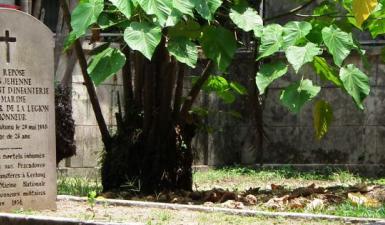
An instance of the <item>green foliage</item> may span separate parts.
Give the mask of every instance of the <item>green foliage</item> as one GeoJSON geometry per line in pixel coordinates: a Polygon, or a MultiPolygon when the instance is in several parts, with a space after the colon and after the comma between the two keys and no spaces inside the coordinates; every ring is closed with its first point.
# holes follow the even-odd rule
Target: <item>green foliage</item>
{"type": "MultiPolygon", "coordinates": [[[[73,30],[67,38],[66,47],[70,46],[75,40],[85,35],[91,27],[104,31],[108,29],[124,33],[125,47],[138,51],[150,61],[157,49],[161,44],[175,60],[192,68],[196,67],[201,48],[203,55],[214,62],[218,70],[225,73],[232,61],[238,46],[250,46],[236,38],[240,31],[253,33],[252,42],[256,44],[256,56],[261,65],[256,75],[256,84],[262,95],[271,83],[285,75],[290,64],[297,74],[306,63],[311,64],[317,74],[322,80],[327,81],[344,90],[351,96],[359,108],[363,109],[363,101],[369,93],[368,77],[356,67],[344,64],[345,59],[355,50],[364,55],[353,36],[354,31],[369,31],[374,37],[385,33],[385,9],[383,0],[328,0],[318,3],[311,16],[299,21],[290,21],[283,26],[270,20],[266,27],[256,7],[247,0],[224,1],[220,0],[98,0],[82,0],[72,13],[71,23],[73,30]],[[281,52],[285,52],[285,58],[273,63],[266,63],[269,57],[275,57],[281,52]],[[331,55],[334,62],[327,62],[324,55],[331,55]]],[[[95,84],[99,84],[123,67],[125,60],[124,56],[119,50],[108,48],[96,50],[88,69],[95,84]]],[[[314,98],[321,89],[310,80],[302,78],[301,81],[291,83],[281,95],[281,102],[293,112],[298,112],[304,104],[314,98]]],[[[211,76],[204,87],[213,91],[226,102],[230,103],[235,100],[235,94],[246,94],[247,90],[234,82],[225,79],[226,83],[219,76],[211,76]]],[[[318,137],[323,136],[327,119],[321,113],[331,106],[323,107],[319,102],[316,106],[319,123],[315,124],[318,137]]]]}
{"type": "Polygon", "coordinates": [[[237,48],[237,44],[234,38],[233,34],[226,29],[222,27],[207,26],[203,31],[203,34],[200,41],[205,54],[208,58],[213,60],[217,64],[220,71],[226,71],[232,60],[234,55],[237,48]]]}
{"type": "Polygon", "coordinates": [[[240,84],[236,82],[228,82],[224,77],[220,76],[210,76],[204,85],[203,90],[204,90],[208,92],[214,92],[224,103],[229,104],[230,104],[234,102],[236,98],[235,94],[244,95],[247,93],[247,89],[240,84]]]}
{"type": "Polygon", "coordinates": [[[332,25],[333,26],[327,27],[325,27],[322,31],[322,37],[326,46],[327,46],[328,50],[333,56],[334,61],[336,65],[341,66],[343,62],[349,54],[350,54],[351,50],[355,48],[355,45],[353,41],[352,34],[347,33],[336,27],[332,25]]]}
{"type": "Polygon", "coordinates": [[[254,9],[250,7],[245,4],[240,4],[242,5],[236,5],[231,8],[229,16],[234,23],[235,24],[241,29],[247,32],[248,32],[263,26],[263,22],[262,19],[254,9]]]}
{"type": "Polygon", "coordinates": [[[209,21],[211,21],[214,17],[214,15],[215,13],[222,4],[222,0],[192,0],[194,3],[196,11],[205,19],[209,21]]]}
{"type": "Polygon", "coordinates": [[[132,14],[132,2],[128,0],[110,0],[111,3],[116,6],[121,13],[127,17],[127,19],[130,19],[132,14]]]}
{"type": "Polygon", "coordinates": [[[286,74],[288,70],[288,66],[284,63],[281,61],[277,61],[279,62],[268,64],[263,64],[257,74],[256,79],[256,83],[259,90],[260,94],[264,94],[267,87],[275,80],[281,77],[286,74]]]}
{"type": "Polygon", "coordinates": [[[321,78],[322,80],[326,80],[330,81],[335,85],[339,87],[343,86],[342,85],[342,83],[339,77],[337,69],[329,65],[325,59],[325,58],[320,57],[316,56],[317,57],[314,57],[313,65],[316,72],[321,78]]]}
{"type": "Polygon", "coordinates": [[[285,49],[296,44],[300,41],[304,39],[310,32],[312,30],[312,26],[309,22],[303,21],[291,21],[284,26],[283,31],[283,48],[285,49]]]}
{"type": "Polygon", "coordinates": [[[307,79],[306,80],[302,80],[294,83],[287,87],[282,93],[280,98],[281,98],[282,103],[286,106],[293,112],[297,113],[300,111],[304,104],[313,99],[320,92],[321,88],[317,86],[313,85],[312,81],[311,81],[307,79]]]}
{"type": "Polygon", "coordinates": [[[286,50],[286,56],[289,62],[293,67],[298,74],[300,68],[305,64],[313,61],[315,56],[319,55],[323,52],[322,51],[317,45],[309,42],[304,46],[303,47],[291,46],[286,50]]]}
{"type": "Polygon", "coordinates": [[[102,12],[104,7],[104,1],[102,0],[84,0],[79,3],[72,13],[71,20],[72,31],[69,37],[66,42],[66,46],[70,46],[75,40],[83,36],[91,25],[97,22],[99,16],[102,12]]]}
{"type": "Polygon", "coordinates": [[[126,61],[126,59],[124,55],[119,49],[113,48],[108,47],[103,51],[92,57],[92,61],[88,67],[88,72],[90,75],[93,81],[96,85],[98,85],[104,81],[106,79],[112,75],[116,74],[124,65],[126,61]]]}
{"type": "Polygon", "coordinates": [[[172,40],[171,38],[168,44],[168,49],[171,55],[172,55],[180,62],[184,63],[193,68],[195,68],[197,62],[198,56],[198,52],[196,44],[192,42],[187,38],[181,37],[173,39],[172,40]]]}
{"type": "Polygon", "coordinates": [[[369,95],[370,91],[369,78],[360,70],[355,66],[355,65],[351,64],[343,68],[341,68],[340,75],[341,80],[345,89],[349,95],[351,95],[356,104],[360,109],[364,109],[363,102],[364,99],[369,95]]]}
{"type": "Polygon", "coordinates": [[[125,41],[131,49],[136,50],[142,53],[147,59],[151,60],[156,48],[161,40],[162,33],[160,28],[158,27],[144,22],[140,23],[136,22],[132,22],[129,27],[128,26],[124,32],[124,39],[125,41]]]}
{"type": "Polygon", "coordinates": [[[276,24],[272,24],[267,26],[263,29],[261,40],[261,44],[259,48],[259,54],[260,54],[257,60],[270,56],[279,51],[283,44],[283,39],[282,35],[283,33],[283,29],[281,25],[276,24]]]}

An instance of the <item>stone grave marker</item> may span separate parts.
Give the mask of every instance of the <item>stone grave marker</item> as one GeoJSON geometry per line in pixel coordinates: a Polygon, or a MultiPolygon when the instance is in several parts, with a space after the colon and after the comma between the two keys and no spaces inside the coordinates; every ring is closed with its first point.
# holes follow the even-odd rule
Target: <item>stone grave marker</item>
{"type": "Polygon", "coordinates": [[[54,42],[52,32],[43,24],[32,16],[16,10],[0,8],[0,211],[11,211],[17,209],[56,209],[56,180],[55,121],[53,56],[54,42]]]}

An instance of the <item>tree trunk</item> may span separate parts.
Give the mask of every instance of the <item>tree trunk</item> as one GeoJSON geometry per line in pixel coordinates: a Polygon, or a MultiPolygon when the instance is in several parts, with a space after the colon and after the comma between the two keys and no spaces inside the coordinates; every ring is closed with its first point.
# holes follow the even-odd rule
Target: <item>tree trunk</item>
{"type": "MultiPolygon", "coordinates": [[[[179,116],[174,116],[173,103],[176,94],[180,94],[180,89],[176,87],[180,80],[176,77],[181,76],[177,62],[167,54],[164,41],[157,49],[152,61],[145,60],[145,67],[140,63],[127,62],[124,75],[131,74],[129,81],[138,84],[140,80],[144,84],[140,91],[134,86],[136,101],[130,101],[130,110],[127,111],[123,121],[125,129],[119,131],[113,138],[111,151],[105,153],[102,168],[102,184],[105,191],[120,189],[128,186],[124,184],[131,184],[129,190],[136,189],[146,193],[152,193],[167,190],[183,189],[192,190],[192,165],[191,140],[194,134],[194,126],[184,124],[178,120],[179,116]],[[131,70],[127,69],[128,66],[139,66],[131,70]],[[143,93],[143,97],[139,97],[140,93],[143,93]]],[[[132,86],[126,83],[124,87],[129,88],[127,97],[131,95],[132,86]]]]}

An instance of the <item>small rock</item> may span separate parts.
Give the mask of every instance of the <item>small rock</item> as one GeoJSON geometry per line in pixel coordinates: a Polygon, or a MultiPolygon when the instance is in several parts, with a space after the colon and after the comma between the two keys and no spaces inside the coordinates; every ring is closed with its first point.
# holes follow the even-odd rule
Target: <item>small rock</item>
{"type": "Polygon", "coordinates": [[[242,202],[238,202],[233,200],[229,200],[221,204],[222,208],[223,207],[234,209],[242,209],[244,208],[244,204],[242,202]]]}
{"type": "Polygon", "coordinates": [[[213,207],[214,205],[214,203],[212,202],[204,202],[204,204],[203,205],[207,207],[213,207]]]}
{"type": "Polygon", "coordinates": [[[256,196],[255,196],[251,194],[247,195],[244,199],[246,204],[247,203],[249,205],[255,205],[257,204],[257,200],[256,196]]]}

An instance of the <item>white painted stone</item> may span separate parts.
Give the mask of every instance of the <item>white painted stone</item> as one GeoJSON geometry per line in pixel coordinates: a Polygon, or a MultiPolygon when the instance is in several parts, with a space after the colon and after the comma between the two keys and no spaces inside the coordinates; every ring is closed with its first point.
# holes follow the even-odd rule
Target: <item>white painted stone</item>
{"type": "Polygon", "coordinates": [[[43,209],[56,209],[56,176],[55,123],[53,51],[54,47],[53,34],[47,27],[30,15],[14,10],[0,9],[0,211],[11,211],[19,208],[36,210],[43,209]],[[14,37],[13,42],[6,43],[6,36],[14,37]]]}

